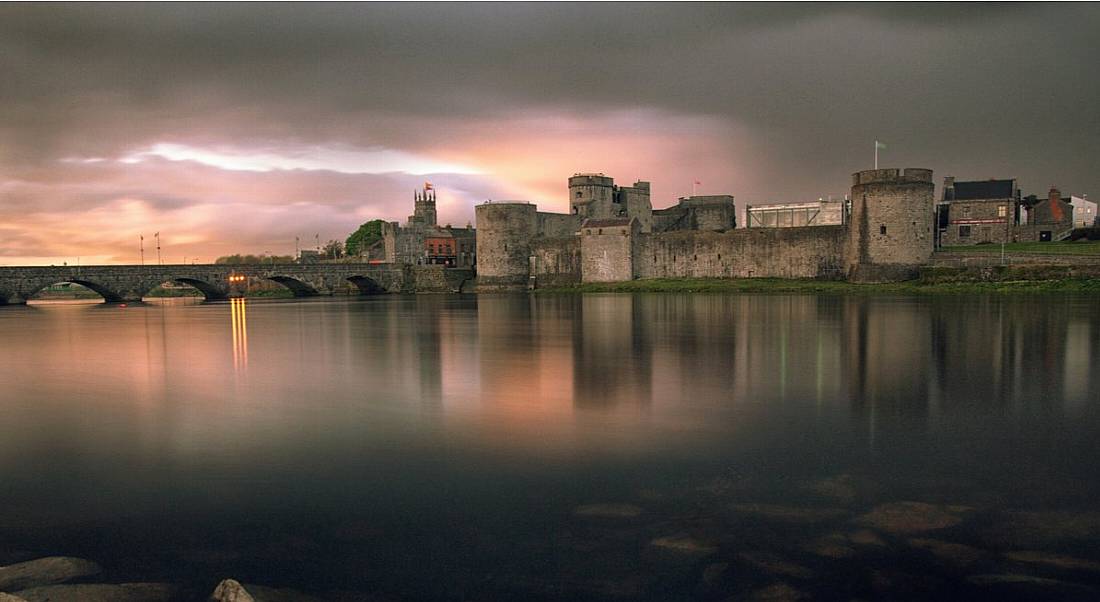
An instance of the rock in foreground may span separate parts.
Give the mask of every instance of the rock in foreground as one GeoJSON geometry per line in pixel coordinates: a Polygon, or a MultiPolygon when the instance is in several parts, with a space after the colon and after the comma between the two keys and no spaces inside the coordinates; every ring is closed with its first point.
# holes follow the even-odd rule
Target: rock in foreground
{"type": "Polygon", "coordinates": [[[97,564],[87,560],[71,557],[47,557],[0,567],[0,591],[10,592],[34,587],[61,583],[76,578],[100,573],[101,569],[97,564]]]}
{"type": "Polygon", "coordinates": [[[219,583],[209,598],[210,602],[322,602],[318,598],[290,589],[281,589],[251,584],[243,584],[233,579],[226,579],[219,583]]]}
{"type": "Polygon", "coordinates": [[[126,584],[86,584],[42,586],[16,592],[16,595],[30,602],[169,602],[175,597],[175,589],[172,585],[160,583],[128,583],[126,584]]]}
{"type": "Polygon", "coordinates": [[[857,523],[888,533],[895,534],[916,533],[943,529],[957,525],[962,522],[964,514],[970,511],[969,507],[940,505],[908,501],[878,505],[868,513],[858,518],[857,523]]]}
{"type": "Polygon", "coordinates": [[[642,512],[641,508],[635,505],[623,503],[602,503],[579,506],[574,510],[574,514],[578,516],[609,518],[631,518],[639,516],[642,512]]]}
{"type": "Polygon", "coordinates": [[[1073,571],[1081,571],[1100,572],[1100,563],[1088,560],[1038,551],[1007,552],[1005,556],[1009,559],[1017,562],[1041,565],[1057,569],[1073,571]]]}
{"type": "Polygon", "coordinates": [[[845,515],[845,510],[834,508],[807,508],[768,504],[733,504],[732,509],[739,513],[753,516],[765,520],[795,524],[807,524],[835,520],[845,515]]]}
{"type": "Polygon", "coordinates": [[[717,552],[718,548],[710,543],[702,541],[687,535],[680,534],[655,538],[650,543],[652,546],[682,554],[705,556],[717,552]]]}
{"type": "Polygon", "coordinates": [[[918,538],[911,538],[907,542],[910,546],[927,551],[940,561],[958,567],[965,567],[980,562],[986,558],[986,553],[981,550],[965,545],[932,539],[918,538]]]}
{"type": "Polygon", "coordinates": [[[218,584],[210,598],[211,602],[256,602],[251,595],[238,581],[231,579],[225,579],[218,584]]]}

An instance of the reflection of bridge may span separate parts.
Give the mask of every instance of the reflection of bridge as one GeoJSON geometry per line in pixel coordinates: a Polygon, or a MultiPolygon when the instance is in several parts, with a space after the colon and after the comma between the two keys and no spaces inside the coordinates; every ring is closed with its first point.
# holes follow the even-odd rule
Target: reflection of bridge
{"type": "Polygon", "coordinates": [[[139,300],[154,288],[165,282],[175,282],[190,285],[201,291],[207,300],[219,300],[242,295],[248,280],[271,280],[288,288],[297,296],[331,294],[351,283],[363,293],[460,292],[464,284],[474,276],[472,270],[448,268],[441,266],[414,266],[386,264],[318,263],[313,264],[213,265],[146,265],[38,267],[0,267],[0,303],[23,303],[43,288],[59,282],[70,282],[82,285],[96,292],[109,302],[139,300]],[[230,276],[246,276],[240,281],[229,281],[230,276]]]}

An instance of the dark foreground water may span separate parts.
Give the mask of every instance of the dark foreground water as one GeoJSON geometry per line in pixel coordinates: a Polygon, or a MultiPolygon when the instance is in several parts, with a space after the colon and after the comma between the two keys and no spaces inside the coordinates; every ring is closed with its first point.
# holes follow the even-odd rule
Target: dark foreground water
{"type": "Polygon", "coordinates": [[[82,555],[105,566],[99,581],[167,581],[182,584],[187,595],[206,595],[222,577],[301,590],[333,599],[772,599],[992,598],[1092,599],[1100,589],[1100,305],[1095,298],[1036,297],[926,297],[668,295],[432,296],[128,307],[60,304],[0,308],[0,564],[42,555],[82,555]]]}

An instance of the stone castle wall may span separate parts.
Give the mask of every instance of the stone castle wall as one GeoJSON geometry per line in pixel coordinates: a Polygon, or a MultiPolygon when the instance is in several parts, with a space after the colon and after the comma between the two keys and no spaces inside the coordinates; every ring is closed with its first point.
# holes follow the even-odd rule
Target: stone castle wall
{"type": "Polygon", "coordinates": [[[539,236],[550,237],[572,236],[580,226],[581,220],[578,215],[574,215],[544,212],[536,212],[537,224],[537,231],[539,236]]]}
{"type": "Polygon", "coordinates": [[[535,287],[550,287],[574,285],[581,282],[581,253],[580,238],[571,232],[568,236],[538,238],[532,243],[531,260],[531,275],[535,278],[535,287]]]}
{"type": "Polygon", "coordinates": [[[628,223],[620,225],[597,225],[589,226],[592,222],[586,223],[580,232],[581,262],[581,278],[583,282],[615,282],[632,280],[636,276],[635,269],[640,237],[640,225],[636,219],[631,219],[628,223]]]}
{"type": "Polygon", "coordinates": [[[847,239],[847,228],[843,226],[822,226],[818,227],[731,230],[724,232],[684,231],[640,236],[635,273],[637,278],[674,278],[697,277],[734,278],[747,277],[814,278],[834,279],[843,277],[845,270],[845,246],[847,239]]]}

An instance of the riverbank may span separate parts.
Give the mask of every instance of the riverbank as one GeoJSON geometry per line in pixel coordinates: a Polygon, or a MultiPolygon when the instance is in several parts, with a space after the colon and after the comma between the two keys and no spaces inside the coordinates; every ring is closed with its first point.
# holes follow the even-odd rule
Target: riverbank
{"type": "Polygon", "coordinates": [[[1100,256],[1100,241],[1080,240],[1076,241],[1038,242],[1019,242],[1002,245],[996,243],[943,247],[939,252],[952,254],[989,255],[999,256],[1003,253],[1010,255],[1048,255],[1091,256],[1100,256]]]}
{"type": "Polygon", "coordinates": [[[799,293],[822,294],[959,294],[982,293],[1100,293],[1100,277],[1071,277],[1044,279],[1010,279],[984,280],[953,278],[944,274],[912,281],[893,283],[861,284],[839,281],[758,278],[742,279],[687,278],[683,279],[646,279],[607,283],[586,283],[572,286],[536,289],[534,293],[624,293],[647,292],[708,293],[799,293]]]}

